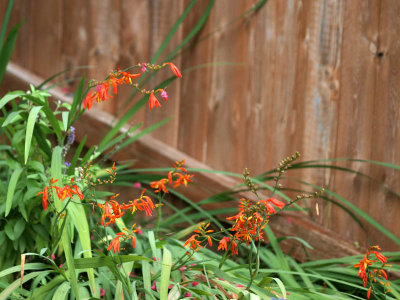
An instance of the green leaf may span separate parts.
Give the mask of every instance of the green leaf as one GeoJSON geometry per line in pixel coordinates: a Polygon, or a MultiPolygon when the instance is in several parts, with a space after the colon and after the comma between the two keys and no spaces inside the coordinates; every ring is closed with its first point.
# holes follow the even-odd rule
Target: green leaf
{"type": "MultiPolygon", "coordinates": [[[[76,274],[75,270],[74,259],[72,252],[71,239],[69,235],[68,230],[62,230],[61,237],[62,244],[64,249],[64,252],[68,266],[69,281],[70,281],[75,297],[79,300],[79,296],[77,280],[76,274]]],[[[53,151],[51,165],[51,178],[58,179],[58,182],[54,184],[57,186],[62,187],[62,175],[61,171],[62,165],[62,149],[60,146],[56,146],[53,151]]],[[[54,201],[57,211],[61,211],[64,207],[64,203],[55,196],[54,201]]],[[[63,222],[70,222],[68,213],[63,222]]],[[[57,228],[62,229],[63,223],[59,222],[57,228]]]]}
{"type": "Polygon", "coordinates": [[[0,103],[0,109],[1,109],[10,101],[22,96],[23,95],[25,95],[25,92],[16,90],[18,91],[13,91],[8,93],[3,97],[1,98],[0,103]]]}
{"type": "MultiPolygon", "coordinates": [[[[84,258],[91,258],[92,256],[91,248],[90,231],[85,211],[83,205],[78,204],[74,203],[75,202],[79,202],[79,198],[75,195],[74,201],[69,204],[68,211],[75,226],[78,232],[83,252],[84,258]]],[[[88,269],[87,272],[90,284],[94,292],[95,286],[95,282],[94,273],[93,269],[88,269]]]]}
{"type": "Polygon", "coordinates": [[[168,289],[170,278],[172,259],[172,257],[170,251],[166,248],[164,248],[161,272],[160,296],[160,299],[167,299],[168,293],[168,289]]]}
{"type": "Polygon", "coordinates": [[[62,119],[63,127],[64,131],[67,131],[68,127],[68,123],[69,113],[68,111],[63,111],[62,114],[62,119]]]}
{"type": "MultiPolygon", "coordinates": [[[[29,299],[46,299],[46,298],[52,290],[60,285],[64,282],[65,282],[65,277],[61,275],[59,275],[50,281],[46,282],[46,284],[38,288],[35,288],[40,281],[43,281],[39,279],[39,282],[33,282],[34,289],[33,290],[32,297],[29,299]]],[[[40,279],[40,275],[37,277],[40,279]]]]}
{"type": "Polygon", "coordinates": [[[119,151],[125,147],[129,145],[140,138],[151,132],[160,127],[172,119],[170,118],[172,117],[168,117],[159,122],[148,127],[140,132],[134,136],[128,139],[124,142],[119,145],[118,150],[119,151]]]}
{"type": "Polygon", "coordinates": [[[34,129],[33,134],[40,148],[44,153],[46,157],[46,159],[50,159],[52,150],[51,149],[49,144],[51,143],[45,138],[45,134],[43,133],[40,125],[38,124],[40,126],[35,126],[34,129]]]}
{"type": "Polygon", "coordinates": [[[9,185],[8,187],[6,203],[5,216],[7,217],[11,209],[12,205],[13,198],[18,181],[21,174],[23,170],[23,168],[17,168],[13,173],[10,179],[9,185]]]}
{"type": "Polygon", "coordinates": [[[63,282],[56,290],[53,295],[52,300],[65,300],[71,287],[69,282],[63,282]]]}
{"type": "Polygon", "coordinates": [[[143,261],[142,266],[143,285],[145,290],[150,292],[145,294],[145,299],[155,299],[155,298],[151,293],[151,271],[149,262],[145,261],[143,261]]]}
{"type": "Polygon", "coordinates": [[[75,152],[73,157],[70,163],[72,163],[71,164],[68,169],[67,172],[68,175],[73,175],[75,167],[82,150],[85,145],[87,139],[87,135],[85,135],[83,139],[81,141],[75,152]]]}
{"type": "Polygon", "coordinates": [[[68,127],[72,125],[72,119],[75,114],[78,104],[81,104],[83,89],[85,81],[85,77],[83,76],[75,92],[69,115],[68,118],[68,127]]]}
{"type": "Polygon", "coordinates": [[[198,22],[197,23],[190,32],[176,48],[169,54],[165,60],[165,61],[169,61],[174,58],[178,51],[188,43],[204,26],[210,14],[215,1],[211,0],[208,4],[205,11],[201,16],[198,22]]]}
{"type": "Polygon", "coordinates": [[[6,14],[5,12],[4,18],[1,29],[0,36],[0,47],[4,46],[3,45],[3,42],[6,32],[8,25],[8,24],[12,10],[13,4],[14,4],[14,0],[10,0],[7,7],[6,14]]]}
{"type": "Polygon", "coordinates": [[[62,139],[62,134],[58,119],[56,117],[53,112],[50,108],[48,103],[43,97],[39,97],[32,95],[24,95],[24,98],[26,98],[38,105],[43,105],[42,109],[51,125],[52,125],[54,131],[57,136],[58,140],[61,141],[62,139]]]}
{"type": "MultiPolygon", "coordinates": [[[[0,293],[0,300],[11,299],[9,298],[8,298],[15,289],[19,288],[21,281],[21,279],[19,278],[12,283],[5,289],[0,293]]],[[[28,274],[23,277],[22,283],[24,283],[42,274],[48,274],[52,272],[50,271],[38,271],[40,272],[35,272],[28,274]]]]}
{"type": "Polygon", "coordinates": [[[136,255],[117,255],[112,257],[108,256],[104,256],[88,258],[82,258],[74,259],[74,264],[76,269],[96,268],[118,264],[121,264],[126,262],[143,260],[144,261],[153,261],[150,259],[142,256],[136,255]]]}
{"type": "Polygon", "coordinates": [[[121,134],[115,138],[105,145],[104,146],[103,148],[98,148],[98,152],[102,153],[120,142],[125,138],[141,127],[143,123],[139,123],[131,128],[127,131],[125,133],[121,134]]]}
{"type": "Polygon", "coordinates": [[[18,239],[20,237],[23,232],[25,228],[25,223],[24,219],[19,219],[16,223],[14,227],[14,235],[15,239],[18,239]]]}
{"type": "Polygon", "coordinates": [[[19,23],[11,29],[1,49],[0,54],[0,85],[2,81],[6,70],[7,65],[10,59],[15,46],[16,40],[17,40],[18,30],[22,23],[19,23]]]}
{"type": "Polygon", "coordinates": [[[15,239],[13,227],[13,223],[9,222],[5,225],[4,229],[6,234],[9,238],[10,239],[14,241],[15,239]]]}
{"type": "Polygon", "coordinates": [[[21,120],[21,116],[20,115],[22,111],[20,109],[19,111],[15,111],[10,113],[4,121],[2,125],[2,127],[5,127],[10,124],[16,121],[21,120]]]}
{"type": "Polygon", "coordinates": [[[167,36],[160,46],[159,48],[151,60],[151,63],[155,63],[168,45],[180,26],[193,8],[197,1],[198,0],[192,0],[184,11],[179,17],[169,32],[167,36]]]}
{"type": "Polygon", "coordinates": [[[25,138],[25,163],[26,165],[27,161],[29,155],[29,151],[31,146],[31,143],[33,132],[34,127],[36,122],[37,116],[42,108],[42,106],[36,106],[30,111],[27,123],[27,126],[25,138]]]}
{"type": "MultiPolygon", "coordinates": [[[[51,268],[50,266],[42,263],[27,263],[26,265],[25,263],[24,269],[25,271],[30,270],[37,270],[51,268]]],[[[19,272],[21,271],[21,267],[19,264],[18,266],[14,266],[0,272],[0,278],[13,273],[19,272]]]]}

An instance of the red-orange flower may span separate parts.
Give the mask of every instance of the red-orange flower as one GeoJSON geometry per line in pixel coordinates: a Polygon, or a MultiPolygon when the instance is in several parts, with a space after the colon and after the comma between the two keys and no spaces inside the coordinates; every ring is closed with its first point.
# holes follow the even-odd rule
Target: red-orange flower
{"type": "Polygon", "coordinates": [[[167,62],[169,63],[165,63],[169,65],[172,71],[175,75],[176,76],[179,78],[182,78],[182,75],[178,68],[172,63],[171,62],[167,62]]]}
{"type": "Polygon", "coordinates": [[[227,244],[230,240],[230,238],[228,237],[223,237],[220,241],[217,250],[225,250],[226,252],[227,248],[227,244]]]}
{"type": "Polygon", "coordinates": [[[96,94],[95,93],[90,91],[90,92],[87,93],[83,101],[83,105],[84,109],[88,109],[89,110],[92,106],[93,101],[96,97],[96,94]]]}
{"type": "Polygon", "coordinates": [[[260,202],[265,204],[267,210],[269,214],[275,214],[276,212],[275,208],[271,204],[271,203],[281,209],[286,205],[282,202],[274,198],[270,198],[266,200],[261,200],[260,202]]]}
{"type": "Polygon", "coordinates": [[[208,233],[211,233],[215,231],[210,229],[208,231],[207,228],[209,227],[210,223],[201,223],[194,232],[200,234],[202,238],[203,237],[206,237],[208,241],[209,246],[212,246],[212,240],[208,233]]]}
{"type": "Polygon", "coordinates": [[[168,189],[167,191],[165,184],[169,181],[168,180],[164,178],[158,181],[154,181],[150,183],[150,186],[155,189],[156,194],[157,193],[161,191],[165,192],[163,193],[168,193],[168,189]]]}
{"type": "Polygon", "coordinates": [[[43,209],[46,210],[47,210],[48,206],[48,186],[45,186],[44,191],[42,192],[38,192],[37,195],[43,194],[42,201],[43,209]]]}
{"type": "Polygon", "coordinates": [[[151,111],[153,108],[154,107],[161,107],[161,105],[155,96],[153,91],[151,91],[149,99],[149,107],[151,111]]]}
{"type": "Polygon", "coordinates": [[[371,251],[371,253],[373,253],[380,262],[384,264],[385,263],[387,262],[387,258],[383,255],[380,253],[376,251],[371,251]]]}
{"type": "Polygon", "coordinates": [[[174,183],[173,188],[177,187],[181,185],[183,185],[187,186],[188,181],[189,182],[194,182],[190,179],[195,175],[182,174],[180,173],[176,173],[174,174],[178,176],[178,179],[175,180],[175,185],[174,183]]]}
{"type": "Polygon", "coordinates": [[[353,267],[358,268],[359,268],[358,275],[362,280],[363,282],[363,286],[366,287],[368,278],[368,276],[366,272],[368,266],[372,265],[372,263],[373,261],[368,259],[367,255],[364,255],[364,257],[359,263],[354,265],[353,267]]]}
{"type": "Polygon", "coordinates": [[[108,251],[112,249],[113,249],[114,253],[118,252],[116,251],[120,252],[120,238],[124,236],[126,234],[122,232],[119,232],[115,238],[111,241],[109,247],[107,249],[108,251]]]}
{"type": "Polygon", "coordinates": [[[141,74],[140,73],[136,74],[131,74],[127,72],[122,71],[118,72],[123,75],[122,76],[121,80],[127,84],[132,84],[132,79],[135,79],[141,76],[141,74]]]}
{"type": "Polygon", "coordinates": [[[238,251],[237,244],[234,239],[233,241],[232,239],[231,250],[232,254],[234,254],[238,255],[238,251]]]}
{"type": "Polygon", "coordinates": [[[191,249],[195,251],[198,251],[202,246],[200,241],[196,240],[196,237],[198,237],[198,234],[194,234],[184,243],[184,247],[189,244],[191,249]]]}
{"type": "Polygon", "coordinates": [[[150,197],[144,195],[144,194],[146,190],[144,188],[143,190],[140,197],[139,198],[129,202],[129,204],[125,204],[121,206],[121,209],[131,209],[131,210],[133,214],[136,210],[140,210],[145,211],[145,212],[147,216],[152,216],[152,211],[155,207],[150,197]]]}
{"type": "Polygon", "coordinates": [[[113,96],[109,95],[109,83],[107,82],[105,82],[101,84],[96,86],[96,91],[97,95],[96,96],[96,100],[98,103],[102,101],[109,100],[106,98],[113,98],[113,96]]]}

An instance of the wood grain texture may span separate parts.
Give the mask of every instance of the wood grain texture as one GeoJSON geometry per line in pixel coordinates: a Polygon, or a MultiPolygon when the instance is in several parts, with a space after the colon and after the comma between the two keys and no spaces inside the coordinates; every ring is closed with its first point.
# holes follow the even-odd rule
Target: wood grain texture
{"type": "MultiPolygon", "coordinates": [[[[169,163],[166,158],[177,152],[210,168],[241,173],[246,166],[255,175],[275,167],[281,159],[297,151],[302,152],[302,160],[346,157],[384,161],[400,165],[400,90],[400,3],[395,0],[380,1],[310,0],[286,1],[270,0],[260,9],[232,22],[258,1],[252,0],[241,1],[217,0],[205,26],[174,63],[184,71],[184,78],[168,86],[169,101],[156,111],[142,110],[133,121],[151,125],[173,114],[173,119],[165,128],[153,133],[149,142],[158,146],[148,153],[149,145],[139,151],[125,153],[125,158],[134,155],[145,164],[169,163]],[[177,151],[163,154],[167,146],[177,151]]],[[[111,70],[150,60],[177,19],[190,2],[173,0],[63,1],[40,0],[34,2],[16,1],[11,23],[15,24],[23,18],[27,20],[20,33],[13,59],[17,64],[44,78],[66,68],[93,64],[93,69],[66,73],[60,80],[70,79],[85,73],[91,78],[102,79],[111,70]]],[[[295,171],[292,176],[329,188],[359,207],[400,237],[400,222],[396,219],[400,209],[400,200],[381,185],[358,175],[324,169],[295,171]]],[[[379,244],[387,250],[397,250],[398,246],[372,228],[367,228],[368,236],[341,208],[320,199],[303,204],[309,208],[310,222],[325,232],[365,246],[369,243],[379,244]]],[[[357,162],[339,162],[338,165],[371,175],[400,193],[399,171],[357,162]]],[[[160,59],[177,46],[199,20],[207,6],[208,1],[198,1],[160,59]]],[[[96,108],[116,115],[137,101],[139,97],[126,104],[125,99],[131,91],[122,88],[118,96],[96,108]]],[[[171,75],[169,70],[162,70],[146,87],[150,88],[171,75]]],[[[299,184],[285,179],[284,186],[298,188],[299,184]]],[[[82,124],[82,131],[91,132],[90,124],[82,124]]],[[[0,5],[0,16],[4,14],[6,6],[3,1],[0,5]]],[[[211,191],[220,186],[209,183],[211,191]]],[[[71,91],[75,84],[68,84],[71,91]]]]}

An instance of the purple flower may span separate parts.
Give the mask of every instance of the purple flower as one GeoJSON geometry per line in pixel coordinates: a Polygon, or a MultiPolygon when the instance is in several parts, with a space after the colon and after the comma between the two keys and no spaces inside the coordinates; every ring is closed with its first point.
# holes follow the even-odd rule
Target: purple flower
{"type": "Polygon", "coordinates": [[[71,163],[67,162],[66,162],[63,164],[67,167],[70,167],[71,165],[71,163]]]}
{"type": "Polygon", "coordinates": [[[75,139],[75,127],[71,126],[67,137],[67,145],[72,145],[75,139]]]}

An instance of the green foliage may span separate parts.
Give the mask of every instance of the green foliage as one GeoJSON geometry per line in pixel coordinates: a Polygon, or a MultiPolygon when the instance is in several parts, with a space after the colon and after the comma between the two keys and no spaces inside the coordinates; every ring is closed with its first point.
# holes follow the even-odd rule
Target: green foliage
{"type": "MultiPolygon", "coordinates": [[[[112,182],[114,186],[131,186],[133,182],[140,182],[147,186],[158,180],[167,179],[160,172],[175,172],[172,168],[127,170],[128,165],[117,166],[119,176],[115,182],[107,177],[110,172],[102,165],[107,158],[167,122],[168,118],[139,132],[140,124],[123,133],[119,132],[148,100],[146,95],[123,115],[97,146],[85,151],[86,135],[79,143],[69,166],[65,165],[67,153],[73,143],[74,123],[83,113],[82,100],[88,92],[82,77],[71,104],[49,103],[50,92],[42,90],[44,83],[25,92],[13,91],[0,98],[0,109],[3,113],[0,119],[0,252],[0,299],[88,299],[122,299],[180,299],[184,298],[207,299],[230,299],[234,297],[241,299],[363,299],[367,289],[362,287],[353,264],[361,257],[349,257],[300,263],[281,251],[280,242],[291,238],[310,250],[314,246],[297,237],[276,238],[269,226],[259,226],[256,234],[263,234],[269,239],[265,244],[253,239],[239,245],[239,255],[233,255],[230,247],[221,254],[213,248],[188,249],[181,240],[205,225],[199,222],[210,220],[214,229],[221,228],[220,232],[211,234],[214,242],[231,233],[218,216],[221,212],[235,214],[238,208],[224,206],[229,201],[235,200],[238,192],[251,191],[257,196],[257,188],[277,195],[301,212],[306,212],[285,194],[286,190],[278,188],[278,181],[273,182],[275,168],[253,178],[245,176],[245,183],[195,203],[176,190],[169,189],[170,199],[165,193],[147,192],[156,204],[168,206],[172,211],[171,215],[161,216],[161,206],[157,206],[157,219],[144,219],[143,228],[154,222],[153,228],[134,231],[135,211],[116,220],[115,226],[102,225],[106,214],[105,203],[111,203],[115,193],[93,188],[98,184],[112,182]],[[132,238],[136,243],[134,250],[128,246],[127,238],[123,237],[121,253],[112,247],[119,234],[129,231],[131,227],[132,238]],[[64,186],[77,186],[71,196],[62,198],[58,193],[64,186]],[[224,205],[223,209],[205,210],[207,204],[224,205]],[[185,204],[186,208],[176,206],[176,198],[185,204]],[[20,259],[20,254],[26,254],[27,263],[20,259]],[[50,205],[47,210],[42,206],[48,201],[50,205]],[[48,200],[44,196],[46,191],[48,187],[48,200]]],[[[362,218],[398,244],[399,239],[364,212],[330,190],[326,190],[327,196],[320,196],[345,210],[358,224],[362,218]]],[[[10,2],[0,35],[0,83],[14,47],[19,25],[12,29],[4,42],[5,30],[13,1],[10,2]]],[[[209,1],[204,13],[180,44],[170,53],[164,56],[168,60],[183,52],[204,26],[212,10],[214,1],[209,1]]],[[[178,19],[154,56],[152,62],[160,58],[173,36],[198,1],[191,1],[178,19]]],[[[299,168],[330,168],[348,172],[356,172],[319,161],[283,164],[287,171],[299,168]]],[[[400,289],[398,282],[394,281],[391,292],[386,295],[380,289],[376,294],[377,299],[399,299],[400,289]]],[[[393,271],[399,272],[400,253],[385,253],[393,265],[393,271]]],[[[193,169],[188,172],[208,172],[236,177],[243,175],[220,171],[193,169]]],[[[232,23],[258,9],[267,2],[261,0],[232,23]]],[[[176,78],[170,78],[155,88],[164,88],[176,78]]],[[[396,165],[367,161],[367,162],[398,169],[396,165]]],[[[302,185],[321,189],[309,183],[298,180],[302,185]]],[[[113,207],[112,217],[119,211],[113,207]]],[[[151,79],[151,74],[140,83],[151,79]]]]}

